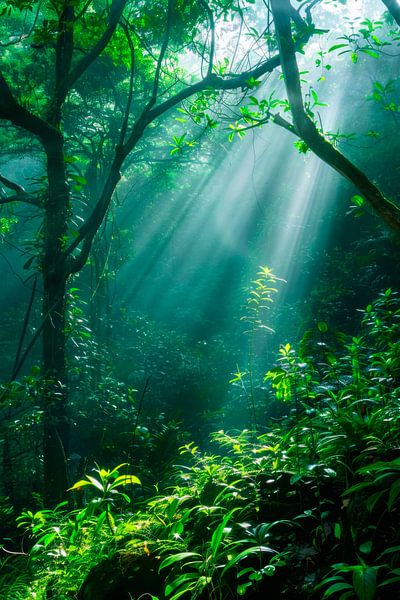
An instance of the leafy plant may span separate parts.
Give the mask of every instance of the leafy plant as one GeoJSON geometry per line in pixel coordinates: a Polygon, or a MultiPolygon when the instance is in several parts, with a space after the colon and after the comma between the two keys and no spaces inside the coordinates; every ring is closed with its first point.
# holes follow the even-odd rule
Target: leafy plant
{"type": "Polygon", "coordinates": [[[97,516],[96,533],[106,521],[113,534],[116,530],[112,510],[116,502],[121,499],[130,502],[130,497],[121,490],[122,487],[136,485],[141,485],[140,480],[135,475],[119,474],[121,468],[127,466],[127,463],[122,463],[111,470],[101,468],[93,469],[98,475],[98,479],[90,475],[86,475],[86,479],[78,480],[69,490],[76,491],[89,487],[95,495],[90,501],[82,512],[77,515],[76,523],[84,521],[99,511],[101,513],[97,516]]]}

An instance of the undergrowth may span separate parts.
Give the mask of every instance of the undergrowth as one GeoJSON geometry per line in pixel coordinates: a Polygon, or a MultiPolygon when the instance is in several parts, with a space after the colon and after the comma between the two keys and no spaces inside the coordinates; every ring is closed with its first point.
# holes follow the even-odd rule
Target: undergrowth
{"type": "MultiPolygon", "coordinates": [[[[268,421],[259,430],[219,431],[212,434],[208,452],[203,452],[193,443],[183,444],[168,471],[168,480],[142,486],[142,480],[151,481],[149,472],[131,474],[126,463],[112,469],[98,467],[72,486],[69,500],[52,509],[26,510],[16,518],[19,534],[3,540],[0,597],[11,600],[44,599],[176,599],[283,598],[291,599],[376,600],[396,596],[400,580],[400,546],[398,540],[400,501],[400,415],[398,406],[400,386],[400,295],[388,290],[363,311],[360,333],[357,338],[332,332],[324,321],[305,335],[297,351],[288,343],[280,348],[276,365],[263,377],[285,409],[281,418],[268,421]]],[[[10,508],[5,501],[0,507],[4,516],[10,520],[10,508]]]]}

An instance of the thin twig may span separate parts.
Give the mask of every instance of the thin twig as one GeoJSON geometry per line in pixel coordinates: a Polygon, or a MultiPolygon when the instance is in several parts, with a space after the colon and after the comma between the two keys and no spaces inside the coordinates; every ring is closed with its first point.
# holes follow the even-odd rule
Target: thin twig
{"type": "MultiPolygon", "coordinates": [[[[37,274],[35,274],[34,280],[33,284],[30,298],[27,309],[25,315],[23,326],[20,337],[17,351],[14,363],[13,370],[13,375],[19,363],[23,344],[25,338],[30,317],[32,308],[37,286],[37,274]]],[[[14,379],[14,377],[11,378],[14,379]]]]}

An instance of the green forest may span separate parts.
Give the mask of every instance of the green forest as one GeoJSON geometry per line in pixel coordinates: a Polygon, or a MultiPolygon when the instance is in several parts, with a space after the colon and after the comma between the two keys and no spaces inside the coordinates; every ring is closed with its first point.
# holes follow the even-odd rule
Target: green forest
{"type": "Polygon", "coordinates": [[[286,600],[400,600],[400,70],[400,0],[0,0],[0,274],[3,287],[0,303],[0,596],[3,600],[286,600]]]}

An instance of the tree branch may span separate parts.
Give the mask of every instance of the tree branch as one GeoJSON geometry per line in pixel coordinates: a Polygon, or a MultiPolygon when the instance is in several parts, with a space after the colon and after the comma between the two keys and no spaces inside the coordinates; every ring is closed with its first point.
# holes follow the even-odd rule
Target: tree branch
{"type": "Polygon", "coordinates": [[[119,145],[123,145],[125,140],[125,136],[127,131],[131,107],[133,96],[134,76],[135,72],[135,53],[134,44],[128,28],[126,23],[121,20],[120,26],[124,32],[126,37],[130,53],[130,60],[131,64],[130,69],[130,75],[128,96],[125,111],[123,122],[121,128],[119,139],[119,145]]]}
{"type": "Polygon", "coordinates": [[[214,60],[215,48],[215,26],[213,13],[208,4],[205,0],[200,0],[201,5],[202,5],[207,13],[210,28],[211,38],[209,57],[209,61],[207,74],[209,77],[212,73],[214,60]]]}
{"type": "Polygon", "coordinates": [[[107,27],[103,34],[97,42],[84,58],[81,59],[72,70],[68,79],[68,89],[70,89],[75,83],[91,65],[96,60],[107,45],[115,31],[121,17],[126,4],[128,0],[113,0],[110,10],[107,27]]]}
{"type": "Polygon", "coordinates": [[[251,78],[256,79],[266,74],[271,72],[280,65],[280,56],[276,55],[255,68],[227,78],[221,77],[214,74],[207,75],[204,79],[183,89],[172,97],[155,107],[149,113],[148,118],[152,121],[186,99],[197,93],[200,93],[208,88],[222,91],[226,90],[244,89],[248,87],[248,83],[251,78]]]}
{"type": "Polygon", "coordinates": [[[68,78],[72,60],[74,45],[73,39],[74,27],[74,8],[70,0],[66,0],[59,19],[56,48],[55,67],[55,79],[54,92],[48,115],[48,121],[58,127],[61,119],[61,107],[64,102],[69,89],[68,84],[68,78]]]}
{"type": "Polygon", "coordinates": [[[17,193],[16,195],[7,197],[2,197],[0,194],[0,205],[2,205],[17,201],[23,202],[34,205],[39,207],[40,205],[39,201],[34,197],[27,193],[25,189],[20,185],[10,180],[4,176],[0,174],[0,183],[7,188],[17,193]]]}
{"type": "Polygon", "coordinates": [[[15,182],[12,181],[5,177],[0,174],[0,183],[2,183],[5,187],[23,195],[27,194],[24,188],[20,185],[15,182]]]}
{"type": "Polygon", "coordinates": [[[284,119],[279,113],[275,115],[271,115],[271,121],[277,125],[283,128],[298,137],[300,137],[294,126],[290,122],[285,119],[284,119]]]}
{"type": "MultiPolygon", "coordinates": [[[[312,22],[312,18],[311,13],[312,9],[318,4],[322,2],[322,0],[306,0],[296,9],[291,9],[295,12],[300,13],[303,8],[305,8],[306,18],[306,22],[311,23],[312,22]]],[[[293,17],[293,12],[292,14],[292,19],[293,17]]]]}
{"type": "Polygon", "coordinates": [[[22,128],[36,136],[45,144],[55,135],[59,135],[59,132],[45,121],[35,115],[20,105],[14,97],[7,82],[0,71],[0,119],[8,120],[17,126],[22,128]]]}
{"type": "Polygon", "coordinates": [[[400,209],[383,195],[374,183],[356,166],[322,136],[304,109],[300,78],[291,30],[291,14],[292,8],[289,0],[271,0],[271,7],[274,19],[279,51],[285,83],[293,119],[293,125],[299,136],[317,156],[355,185],[360,192],[386,224],[396,232],[400,232],[400,209]]]}
{"type": "Polygon", "coordinates": [[[397,0],[382,0],[382,1],[386,7],[389,12],[395,20],[398,25],[400,26],[400,5],[397,0]]]}
{"type": "Polygon", "coordinates": [[[19,364],[23,345],[25,338],[31,314],[33,304],[36,292],[38,276],[36,272],[34,279],[29,302],[25,315],[23,326],[20,336],[16,355],[14,363],[13,370],[11,377],[11,382],[15,379],[18,373],[17,368],[19,364]]]}
{"type": "Polygon", "coordinates": [[[164,39],[161,47],[159,56],[157,62],[156,70],[153,87],[152,95],[150,100],[145,110],[150,109],[155,103],[157,99],[162,64],[169,42],[171,28],[172,16],[173,0],[168,0],[167,24],[166,27],[164,39]]]}
{"type": "MultiPolygon", "coordinates": [[[[120,179],[120,170],[126,158],[141,138],[147,126],[159,117],[186,99],[207,89],[224,90],[247,89],[250,79],[256,79],[271,72],[280,65],[281,60],[279,53],[250,70],[226,77],[220,77],[211,73],[196,83],[188,86],[160,104],[152,107],[154,95],[157,95],[158,83],[163,57],[168,44],[169,32],[164,39],[163,48],[159,55],[152,98],[146,106],[134,125],[126,142],[122,145],[117,145],[115,157],[111,167],[100,198],[89,217],[79,230],[79,234],[70,245],[66,251],[69,256],[69,262],[68,269],[69,273],[78,272],[84,265],[89,255],[92,242],[109,208],[114,190],[120,179]],[[82,242],[82,247],[78,256],[73,258],[72,254],[82,242]]],[[[312,35],[312,28],[305,28],[296,42],[296,47],[301,48],[312,35]]],[[[172,17],[169,12],[168,20],[172,17]]]]}

